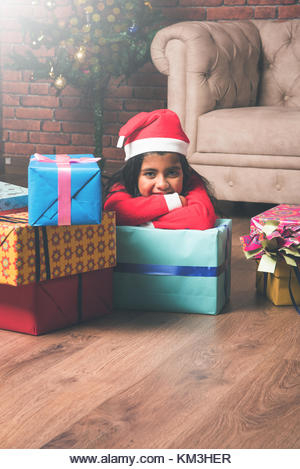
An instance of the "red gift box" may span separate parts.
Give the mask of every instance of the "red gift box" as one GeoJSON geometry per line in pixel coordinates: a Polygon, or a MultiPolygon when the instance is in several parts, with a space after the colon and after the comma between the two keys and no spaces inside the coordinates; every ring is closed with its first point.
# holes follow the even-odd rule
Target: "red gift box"
{"type": "Polygon", "coordinates": [[[33,284],[17,286],[0,285],[0,328],[34,335],[38,335],[69,326],[97,317],[110,312],[112,308],[112,269],[104,269],[33,284]]]}

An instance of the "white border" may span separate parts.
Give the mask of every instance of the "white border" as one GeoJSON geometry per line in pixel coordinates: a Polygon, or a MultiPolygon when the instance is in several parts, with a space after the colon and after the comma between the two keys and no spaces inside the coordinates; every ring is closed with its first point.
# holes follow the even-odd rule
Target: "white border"
{"type": "Polygon", "coordinates": [[[27,449],[5,450],[0,450],[0,465],[4,468],[12,467],[23,469],[43,469],[83,467],[85,462],[71,462],[71,458],[77,457],[96,458],[99,465],[86,462],[85,467],[101,467],[117,469],[138,469],[143,468],[171,469],[191,467],[230,469],[251,469],[298,468],[300,463],[300,451],[296,449],[289,450],[273,449],[262,450],[252,449],[241,450],[237,449],[156,449],[64,449],[41,449],[35,450],[27,449]]]}

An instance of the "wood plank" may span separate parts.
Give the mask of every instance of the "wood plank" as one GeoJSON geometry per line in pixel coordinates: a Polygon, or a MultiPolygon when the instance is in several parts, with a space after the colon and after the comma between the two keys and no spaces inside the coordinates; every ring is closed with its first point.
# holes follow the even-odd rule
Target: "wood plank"
{"type": "Polygon", "coordinates": [[[117,312],[92,322],[38,337],[0,330],[0,448],[248,448],[299,448],[300,437],[299,418],[299,316],[292,307],[276,307],[255,292],[255,263],[246,260],[241,250],[239,236],[249,231],[249,217],[233,219],[232,288],[231,300],[223,314],[216,316],[165,313],[117,312]]]}
{"type": "MultiPolygon", "coordinates": [[[[81,419],[73,426],[43,447],[75,447],[80,437],[81,447],[88,448],[164,448],[223,447],[218,441],[215,447],[215,436],[213,428],[210,445],[203,445],[203,440],[195,442],[195,438],[183,438],[207,418],[211,422],[217,422],[215,415],[215,407],[221,406],[225,395],[229,410],[229,403],[235,409],[236,394],[244,380],[249,387],[249,378],[259,362],[265,363],[265,357],[273,357],[280,337],[283,331],[297,335],[293,326],[283,328],[281,321],[277,314],[270,316],[266,314],[262,320],[258,314],[250,316],[244,313],[241,318],[233,314],[211,318],[211,327],[204,333],[200,333],[196,341],[190,339],[189,343],[170,353],[168,347],[166,359],[149,374],[128,388],[92,410],[87,416],[81,419]],[[265,338],[265,326],[267,322],[271,338],[265,338]]],[[[235,444],[244,443],[235,435],[235,444]]],[[[227,421],[226,430],[231,432],[227,421]]],[[[287,349],[291,345],[284,342],[287,349]]],[[[221,412],[222,418],[227,413],[221,412]]],[[[140,354],[140,360],[145,359],[140,354]]],[[[270,423],[266,421],[267,428],[270,423]]]]}
{"type": "Polygon", "coordinates": [[[239,383],[239,387],[217,402],[214,409],[202,416],[201,420],[188,435],[182,435],[173,441],[171,447],[202,447],[209,448],[213,447],[230,448],[240,447],[245,448],[299,448],[300,439],[299,435],[300,425],[300,404],[299,381],[300,362],[296,360],[278,360],[271,355],[267,360],[263,359],[261,364],[259,364],[239,383]]]}
{"type": "MultiPolygon", "coordinates": [[[[17,447],[28,448],[34,440],[36,448],[60,432],[62,427],[68,425],[92,410],[96,405],[129,386],[131,382],[139,381],[143,375],[148,373],[164,359],[164,350],[176,350],[183,341],[187,343],[198,335],[196,327],[192,327],[191,334],[183,334],[180,325],[185,322],[181,315],[150,315],[144,314],[139,316],[133,325],[127,324],[124,329],[112,327],[106,334],[101,330],[102,337],[40,373],[35,374],[30,381],[24,382],[24,374],[16,374],[8,378],[1,388],[2,403],[1,408],[1,418],[6,422],[5,427],[0,425],[0,447],[10,447],[12,440],[19,442],[17,447]],[[12,387],[16,391],[11,394],[12,387]]],[[[194,317],[192,321],[200,320],[203,328],[209,325],[207,317],[194,317]]],[[[190,322],[183,325],[183,330],[190,329],[190,322]]]]}

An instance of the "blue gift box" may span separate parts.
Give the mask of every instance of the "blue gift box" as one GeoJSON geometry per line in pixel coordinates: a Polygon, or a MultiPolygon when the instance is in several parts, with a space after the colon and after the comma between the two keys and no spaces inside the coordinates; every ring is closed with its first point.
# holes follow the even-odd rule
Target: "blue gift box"
{"type": "MultiPolygon", "coordinates": [[[[101,176],[100,169],[93,155],[69,155],[72,162],[70,165],[71,171],[71,188],[70,192],[71,206],[71,217],[70,224],[75,225],[100,224],[102,212],[101,205],[101,176]],[[83,161],[87,158],[95,161],[83,161]],[[82,162],[74,162],[82,159],[82,162]]],[[[37,155],[53,161],[40,161],[36,159],[36,155],[32,155],[30,161],[28,171],[28,205],[29,225],[39,226],[58,225],[58,168],[55,155],[37,155]]]]}
{"type": "Polygon", "coordinates": [[[129,309],[149,311],[215,314],[219,314],[230,297],[230,270],[232,222],[227,219],[219,219],[214,228],[202,231],[194,230],[167,230],[125,226],[117,228],[117,265],[114,271],[114,308],[119,309],[129,309]]]}
{"type": "Polygon", "coordinates": [[[8,183],[4,182],[0,182],[0,210],[9,210],[11,209],[27,207],[28,203],[28,189],[23,187],[8,183]]]}

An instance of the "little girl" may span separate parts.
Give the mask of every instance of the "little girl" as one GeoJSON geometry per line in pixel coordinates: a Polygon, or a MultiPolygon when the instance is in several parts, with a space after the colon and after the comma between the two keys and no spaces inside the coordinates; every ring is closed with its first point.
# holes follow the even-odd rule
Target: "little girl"
{"type": "Polygon", "coordinates": [[[186,157],[189,140],[182,129],[178,116],[172,110],[163,109],[147,113],[143,112],[138,114],[131,119],[120,129],[118,147],[122,147],[124,142],[125,158],[126,163],[120,170],[111,177],[106,188],[106,197],[104,209],[116,211],[118,225],[148,226],[153,228],[170,229],[193,229],[202,230],[214,227],[216,217],[215,212],[205,179],[200,176],[189,166],[186,157]]]}

